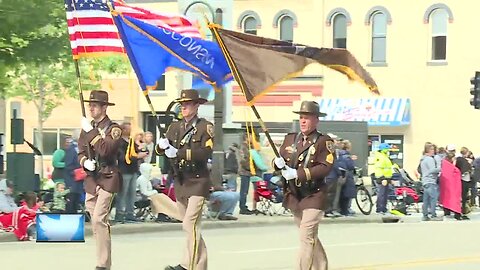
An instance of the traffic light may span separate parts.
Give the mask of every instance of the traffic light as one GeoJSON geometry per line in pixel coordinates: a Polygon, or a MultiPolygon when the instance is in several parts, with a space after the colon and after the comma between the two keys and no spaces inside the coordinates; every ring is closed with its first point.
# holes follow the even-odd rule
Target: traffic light
{"type": "Polygon", "coordinates": [[[475,72],[475,77],[471,78],[471,80],[470,81],[473,86],[473,88],[471,88],[470,93],[473,97],[470,101],[470,105],[474,107],[476,109],[480,109],[480,72],[478,71],[475,72]]]}

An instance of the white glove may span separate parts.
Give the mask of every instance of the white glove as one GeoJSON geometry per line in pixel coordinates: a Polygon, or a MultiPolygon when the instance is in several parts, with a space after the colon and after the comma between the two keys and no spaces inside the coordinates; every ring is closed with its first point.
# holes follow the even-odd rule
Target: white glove
{"type": "Polygon", "coordinates": [[[283,157],[277,157],[274,159],[274,163],[277,168],[282,169],[286,166],[285,159],[284,161],[283,157]]]}
{"type": "Polygon", "coordinates": [[[177,154],[178,150],[174,147],[170,145],[169,145],[168,149],[165,150],[165,155],[169,158],[173,158],[177,157],[177,154]]]}
{"type": "Polygon", "coordinates": [[[162,149],[167,149],[170,145],[169,140],[166,138],[160,138],[158,142],[158,146],[162,149]]]}
{"type": "Polygon", "coordinates": [[[89,171],[94,171],[96,167],[96,161],[94,160],[90,160],[88,159],[84,161],[83,167],[89,171]]]}
{"type": "Polygon", "coordinates": [[[282,176],[288,181],[294,179],[296,179],[298,177],[297,172],[297,170],[289,167],[290,166],[285,166],[285,169],[282,170],[282,176]]]}
{"type": "Polygon", "coordinates": [[[86,117],[82,117],[81,121],[81,125],[83,130],[88,133],[89,132],[93,129],[93,128],[90,122],[86,117]]]}

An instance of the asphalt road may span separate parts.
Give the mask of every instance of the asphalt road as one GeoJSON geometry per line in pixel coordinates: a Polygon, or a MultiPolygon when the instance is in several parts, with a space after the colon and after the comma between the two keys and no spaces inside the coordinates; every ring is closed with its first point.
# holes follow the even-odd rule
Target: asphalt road
{"type": "MultiPolygon", "coordinates": [[[[458,222],[451,220],[440,222],[404,223],[396,224],[330,224],[321,226],[319,232],[329,257],[330,269],[367,270],[401,269],[430,270],[449,270],[453,269],[472,270],[480,270],[480,235],[478,231],[480,222],[476,220],[458,222]]],[[[296,227],[288,225],[268,227],[255,227],[205,230],[204,234],[209,252],[209,269],[218,270],[222,269],[235,270],[273,269],[277,270],[294,269],[293,264],[296,256],[298,244],[296,227]]],[[[65,269],[72,270],[83,270],[94,269],[94,243],[88,238],[85,244],[46,244],[30,242],[18,242],[0,243],[1,269],[20,270],[26,269],[47,270],[65,269]]],[[[176,264],[180,258],[184,243],[182,231],[149,234],[119,235],[113,237],[113,270],[160,270],[167,264],[176,264]]]]}

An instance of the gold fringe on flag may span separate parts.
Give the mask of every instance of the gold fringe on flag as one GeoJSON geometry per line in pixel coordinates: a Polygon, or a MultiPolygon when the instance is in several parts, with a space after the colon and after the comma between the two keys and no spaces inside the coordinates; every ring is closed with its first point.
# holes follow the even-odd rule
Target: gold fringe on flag
{"type": "Polygon", "coordinates": [[[138,157],[138,156],[135,149],[135,143],[133,139],[134,138],[129,138],[129,142],[126,153],[125,154],[125,160],[127,164],[131,164],[131,158],[134,157],[138,157]]]}

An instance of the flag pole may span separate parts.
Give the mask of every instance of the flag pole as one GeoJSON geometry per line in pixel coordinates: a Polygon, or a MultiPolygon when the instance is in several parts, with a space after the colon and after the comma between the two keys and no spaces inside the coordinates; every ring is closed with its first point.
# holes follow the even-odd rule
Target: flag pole
{"type": "MultiPolygon", "coordinates": [[[[76,74],[78,85],[78,89],[79,99],[81,107],[82,115],[84,117],[86,117],[86,112],[84,104],[83,89],[81,81],[80,69],[79,66],[78,59],[74,59],[75,68],[76,70],[76,74]]],[[[87,156],[90,161],[92,158],[90,146],[87,143],[85,146],[87,150],[87,156]]]]}
{"type": "MultiPolygon", "coordinates": [[[[163,130],[161,127],[161,125],[155,110],[152,103],[149,95],[147,90],[143,90],[145,91],[142,91],[146,99],[148,105],[155,120],[155,123],[159,132],[159,137],[163,137],[164,135],[163,130]]],[[[167,111],[166,114],[168,113],[167,111]]]]}
{"type": "MultiPolygon", "coordinates": [[[[80,71],[78,58],[77,59],[74,54],[74,63],[76,72],[79,99],[80,102],[82,115],[85,119],[86,117],[86,112],[84,104],[83,89],[81,79],[81,75],[80,71]]],[[[92,159],[91,150],[90,146],[87,142],[84,146],[86,147],[87,153],[87,157],[90,161],[92,159]]],[[[73,3],[73,0],[72,2],[74,11],[76,12],[76,7],[73,3]]],[[[76,19],[78,25],[80,25],[80,23],[78,17],[76,19]]],[[[77,57],[78,57],[80,56],[78,54],[77,57]]]]}
{"type": "Polygon", "coordinates": [[[79,99],[81,107],[82,115],[84,117],[86,117],[86,112],[84,104],[84,99],[83,95],[80,71],[78,61],[78,59],[74,59],[75,68],[76,70],[76,74],[78,85],[78,89],[79,99]]]}
{"type": "MultiPolygon", "coordinates": [[[[238,70],[228,50],[224,44],[222,39],[217,30],[217,26],[210,23],[206,17],[210,29],[218,44],[219,44],[222,51],[230,68],[235,79],[239,85],[242,90],[244,94],[247,87],[244,80],[242,76],[238,70]]],[[[267,139],[276,157],[281,157],[268,130],[257,109],[254,104],[248,104],[254,113],[261,127],[264,132],[267,139]]]]}

